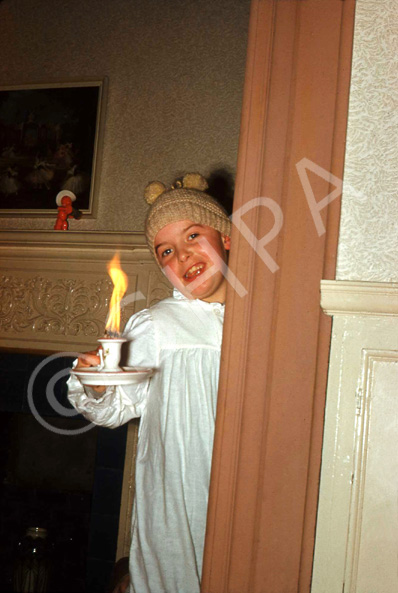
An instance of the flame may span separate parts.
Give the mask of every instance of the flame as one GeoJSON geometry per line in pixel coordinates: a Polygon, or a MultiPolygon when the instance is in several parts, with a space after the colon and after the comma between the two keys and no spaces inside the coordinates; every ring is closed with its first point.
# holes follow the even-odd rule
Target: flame
{"type": "Polygon", "coordinates": [[[122,270],[120,266],[120,259],[118,254],[115,254],[112,260],[108,263],[107,268],[114,286],[113,292],[111,297],[109,313],[105,328],[108,332],[120,333],[120,303],[127,289],[128,284],[127,275],[122,270]]]}

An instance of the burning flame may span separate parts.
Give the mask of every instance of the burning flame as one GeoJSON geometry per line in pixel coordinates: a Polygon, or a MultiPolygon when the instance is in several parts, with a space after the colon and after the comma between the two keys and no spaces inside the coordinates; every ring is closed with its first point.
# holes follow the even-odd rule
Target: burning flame
{"type": "Polygon", "coordinates": [[[119,334],[120,330],[120,303],[127,289],[128,283],[127,277],[120,267],[120,259],[118,254],[116,254],[108,264],[107,269],[114,286],[113,292],[111,297],[109,315],[106,324],[105,329],[109,334],[114,333],[119,334]]]}

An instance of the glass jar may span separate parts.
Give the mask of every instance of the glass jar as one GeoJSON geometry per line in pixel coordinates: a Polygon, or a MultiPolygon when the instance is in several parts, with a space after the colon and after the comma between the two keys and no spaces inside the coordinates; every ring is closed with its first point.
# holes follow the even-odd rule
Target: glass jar
{"type": "Polygon", "coordinates": [[[47,593],[50,562],[50,550],[47,539],[47,530],[39,527],[30,527],[18,543],[17,550],[17,557],[14,572],[13,587],[13,591],[19,593],[47,593]]]}

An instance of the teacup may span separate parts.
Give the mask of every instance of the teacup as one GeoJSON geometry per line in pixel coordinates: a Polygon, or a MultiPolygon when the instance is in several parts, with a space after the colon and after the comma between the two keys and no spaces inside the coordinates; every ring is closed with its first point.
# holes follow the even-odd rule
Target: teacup
{"type": "Polygon", "coordinates": [[[121,352],[122,344],[128,341],[124,338],[105,338],[97,340],[103,346],[98,352],[100,359],[100,364],[97,369],[102,372],[109,372],[122,371],[120,364],[121,352]]]}

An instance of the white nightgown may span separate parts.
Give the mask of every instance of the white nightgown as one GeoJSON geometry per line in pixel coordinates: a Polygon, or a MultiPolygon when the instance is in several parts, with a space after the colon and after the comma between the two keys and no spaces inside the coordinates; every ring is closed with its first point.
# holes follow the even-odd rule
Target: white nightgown
{"type": "Polygon", "coordinates": [[[102,426],[116,427],[135,417],[141,417],[136,464],[136,493],[132,522],[132,541],[130,555],[131,593],[199,593],[207,509],[209,481],[213,441],[224,311],[224,305],[188,299],[175,290],[172,296],[133,316],[126,325],[124,336],[131,340],[128,365],[156,368],[152,378],[137,385],[125,387],[110,387],[97,399],[85,392],[77,379],[72,376],[69,380],[69,399],[78,411],[91,421],[102,426]]]}

